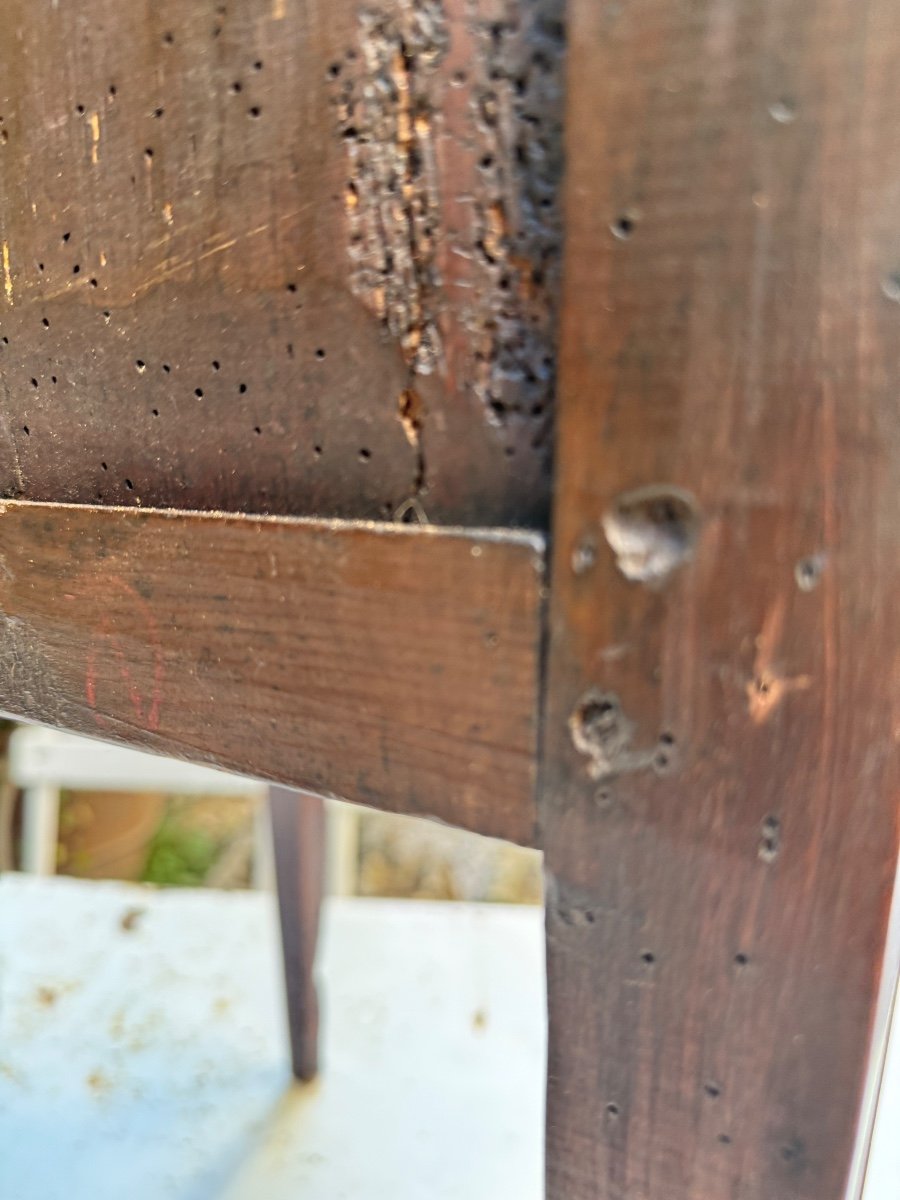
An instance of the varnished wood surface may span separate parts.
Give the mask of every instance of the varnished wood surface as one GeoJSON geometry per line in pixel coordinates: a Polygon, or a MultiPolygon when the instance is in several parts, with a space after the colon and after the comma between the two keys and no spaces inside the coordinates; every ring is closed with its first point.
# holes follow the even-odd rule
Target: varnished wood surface
{"type": "Polygon", "coordinates": [[[0,514],[0,710],[12,715],[378,807],[436,818],[525,844],[533,841],[536,732],[543,556],[538,535],[315,521],[6,502],[0,514]]]}
{"type": "Polygon", "coordinates": [[[382,0],[369,6],[349,0],[82,0],[75,4],[6,0],[0,34],[0,494],[24,499],[455,523],[543,525],[548,505],[560,229],[558,215],[562,31],[559,1],[382,0]]]}
{"type": "Polygon", "coordinates": [[[682,5],[660,0],[629,6],[574,0],[570,7],[567,132],[566,273],[541,842],[547,855],[550,1036],[547,1200],[841,1200],[854,1138],[898,847],[898,616],[900,585],[900,221],[900,94],[895,81],[900,15],[891,0],[682,5]]]}

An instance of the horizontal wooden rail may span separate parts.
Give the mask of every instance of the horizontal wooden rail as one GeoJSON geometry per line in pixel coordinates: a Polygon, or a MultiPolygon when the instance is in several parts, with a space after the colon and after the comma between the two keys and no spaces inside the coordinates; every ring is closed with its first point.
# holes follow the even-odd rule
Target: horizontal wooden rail
{"type": "Polygon", "coordinates": [[[14,716],[399,812],[434,816],[460,826],[527,844],[534,836],[536,739],[544,555],[541,537],[524,533],[15,502],[0,505],[0,709],[14,716]]]}

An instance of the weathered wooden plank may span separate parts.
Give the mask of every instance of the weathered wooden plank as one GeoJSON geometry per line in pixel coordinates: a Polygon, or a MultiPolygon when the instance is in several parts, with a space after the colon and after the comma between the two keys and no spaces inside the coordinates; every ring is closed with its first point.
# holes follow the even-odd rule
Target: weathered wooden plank
{"type": "Polygon", "coordinates": [[[533,837],[537,707],[543,554],[537,535],[383,525],[7,502],[0,512],[0,709],[26,719],[223,767],[368,805],[435,817],[492,835],[529,843],[533,837]]]}
{"type": "Polygon", "coordinates": [[[898,590],[900,586],[900,275],[900,93],[895,82],[900,16],[891,0],[672,4],[608,5],[572,0],[568,64],[566,262],[546,741],[540,820],[548,871],[549,1007],[548,1200],[840,1200],[850,1160],[898,850],[898,590]]]}
{"type": "Polygon", "coordinates": [[[82,0],[77,4],[4,3],[0,64],[0,494],[23,499],[418,521],[543,525],[548,507],[559,244],[561,0],[374,0],[128,0],[82,0]]]}

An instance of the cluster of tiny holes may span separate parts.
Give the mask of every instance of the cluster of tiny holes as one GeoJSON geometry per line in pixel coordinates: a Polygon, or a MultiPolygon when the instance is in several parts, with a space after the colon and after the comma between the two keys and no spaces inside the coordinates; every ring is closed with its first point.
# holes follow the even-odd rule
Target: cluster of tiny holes
{"type": "MultiPolygon", "coordinates": [[[[178,44],[174,30],[165,30],[161,36],[162,44],[169,49],[178,44]]],[[[245,94],[245,80],[235,79],[227,89],[234,95],[245,94]]],[[[372,452],[367,446],[361,446],[357,453],[358,460],[364,464],[371,462],[372,452]]],[[[254,101],[247,109],[247,116],[256,119],[262,115],[262,106],[254,101]]],[[[260,57],[250,63],[251,78],[263,70],[265,64],[260,57]]],[[[154,120],[161,120],[165,114],[165,105],[158,104],[149,111],[154,120]]],[[[153,145],[144,145],[143,156],[149,167],[152,163],[155,154],[153,145]]],[[[107,93],[110,103],[117,98],[119,91],[117,84],[109,83],[107,93]]],[[[148,373],[148,363],[138,358],[134,365],[140,375],[148,373]]],[[[71,262],[71,276],[81,276],[83,268],[80,261],[71,262]]],[[[76,115],[85,117],[89,107],[80,101],[74,106],[76,115]]],[[[65,230],[61,235],[61,242],[65,247],[72,240],[72,230],[65,230]]],[[[320,459],[324,453],[324,447],[318,443],[313,446],[313,458],[320,459]]],[[[111,309],[102,309],[102,320],[109,326],[113,315],[111,309]]],[[[317,361],[326,359],[326,350],[319,346],[313,353],[317,361]]],[[[192,391],[196,399],[204,399],[204,388],[198,385],[192,391]]],[[[284,287],[289,294],[297,294],[297,283],[289,282],[284,287]]],[[[87,282],[91,288],[98,288],[101,284],[96,276],[91,276],[87,282]]],[[[240,382],[237,389],[242,396],[248,393],[248,384],[240,382]]],[[[48,330],[51,324],[50,319],[44,315],[41,319],[42,329],[48,330]]],[[[256,423],[252,428],[255,436],[262,436],[263,426],[256,423]]],[[[39,378],[31,375],[30,384],[35,390],[40,387],[39,378]]],[[[131,479],[125,477],[124,484],[130,492],[136,487],[131,479]]],[[[162,371],[168,375],[173,370],[170,363],[162,363],[162,371]]],[[[37,261],[38,273],[43,274],[46,269],[45,261],[37,261]]],[[[160,417],[160,408],[154,407],[149,410],[154,419],[160,417]]],[[[31,427],[26,424],[21,427],[26,436],[31,436],[31,427]]],[[[290,357],[294,357],[293,344],[288,344],[287,350],[290,357]]],[[[219,371],[220,362],[213,360],[213,371],[219,371]]],[[[9,346],[9,337],[3,334],[2,344],[9,346]]],[[[225,6],[218,6],[217,12],[224,16],[225,6]]],[[[103,471],[109,471],[109,465],[105,461],[101,465],[103,471]]],[[[58,382],[56,374],[49,377],[54,385],[58,382]]],[[[357,58],[354,51],[347,55],[349,60],[357,58]]],[[[221,26],[215,26],[214,36],[221,32],[221,26]]],[[[337,74],[340,69],[338,65],[332,74],[337,74]]],[[[4,129],[2,141],[8,138],[4,129]]],[[[4,118],[0,115],[0,128],[4,118]]]]}
{"type": "MultiPolygon", "coordinates": [[[[704,1093],[711,1100],[720,1099],[722,1092],[721,1084],[713,1080],[707,1080],[703,1086],[704,1093]]],[[[612,1101],[606,1104],[606,1112],[609,1117],[616,1118],[620,1115],[620,1107],[616,1102],[612,1101]]],[[[744,966],[748,964],[749,958],[744,952],[738,952],[734,957],[734,962],[739,966],[744,966]]],[[[785,1161],[789,1161],[795,1156],[796,1152],[793,1147],[782,1147],[781,1156],[785,1161]]],[[[646,951],[641,954],[642,961],[647,965],[653,965],[656,960],[655,956],[652,952],[646,951]]],[[[728,1133],[720,1133],[716,1140],[723,1145],[730,1145],[733,1141],[728,1133]]]]}
{"type": "MultiPolygon", "coordinates": [[[[147,375],[148,365],[146,360],[138,358],[133,361],[136,372],[140,375],[147,375]]],[[[360,462],[367,463],[371,461],[372,453],[368,447],[363,446],[357,451],[360,462]]],[[[326,348],[319,346],[314,349],[314,358],[321,363],[327,356],[326,348]]],[[[318,443],[313,446],[313,458],[320,459],[324,452],[323,446],[318,443]]],[[[237,393],[242,396],[248,393],[248,384],[242,380],[237,386],[237,393]]],[[[204,389],[198,385],[193,390],[194,398],[201,399],[205,396],[204,389]]],[[[162,362],[160,368],[164,374],[169,375],[172,371],[172,365],[168,362],[162,362]]],[[[218,373],[221,369],[221,360],[213,359],[210,365],[213,372],[218,373]]],[[[111,310],[106,309],[101,312],[105,323],[109,325],[112,315],[111,310]]],[[[32,388],[39,389],[41,381],[33,375],[29,381],[32,388]]],[[[40,322],[43,329],[48,330],[52,324],[45,315],[40,322]]],[[[263,432],[262,426],[257,424],[253,426],[253,434],[260,437],[263,432]]],[[[67,244],[71,238],[71,231],[67,231],[62,234],[62,243],[67,244]]],[[[289,282],[285,289],[291,293],[296,293],[297,285],[289,282]]],[[[134,490],[134,482],[127,478],[123,481],[128,490],[134,490]]],[[[154,407],[149,410],[155,419],[160,416],[160,408],[154,407]]],[[[0,344],[8,346],[10,342],[8,335],[1,335],[0,344]]],[[[293,343],[288,343],[287,350],[289,357],[294,357],[293,343]]],[[[32,433],[28,424],[22,426],[23,431],[28,437],[32,433]]],[[[101,466],[103,471],[108,471],[108,463],[102,461],[101,466]]],[[[53,375],[49,377],[54,385],[58,382],[57,376],[53,375]]],[[[44,271],[44,263],[37,263],[39,270],[44,271]]],[[[73,269],[76,274],[80,268],[77,264],[73,269]]],[[[102,499],[102,493],[98,493],[97,499],[102,499]]]]}
{"type": "Polygon", "coordinates": [[[676,743],[675,735],[665,730],[659,735],[658,746],[653,758],[653,765],[657,772],[664,773],[668,771],[672,764],[672,752],[676,743]]]}
{"type": "MultiPolygon", "coordinates": [[[[246,112],[248,118],[255,120],[261,117],[263,111],[261,104],[254,102],[247,107],[246,112]]],[[[162,35],[161,40],[164,47],[169,48],[175,46],[177,38],[173,30],[166,30],[162,35]]],[[[9,140],[9,131],[4,127],[5,121],[4,117],[0,116],[0,144],[6,145],[9,140]]],[[[109,83],[107,90],[107,96],[110,103],[116,100],[118,93],[118,86],[114,83],[109,83]]],[[[79,100],[74,107],[74,113],[79,117],[85,117],[88,112],[87,106],[79,100]]],[[[227,89],[233,94],[242,94],[244,85],[240,80],[235,80],[227,89]]],[[[250,65],[251,72],[257,74],[263,70],[264,64],[263,59],[257,58],[250,65]]],[[[164,106],[158,105],[152,111],[152,118],[161,119],[165,112],[164,106]]],[[[153,159],[154,152],[152,146],[144,149],[145,160],[149,163],[153,159]]],[[[222,30],[222,23],[217,23],[213,28],[213,37],[218,37],[222,30]]],[[[227,6],[221,5],[216,8],[220,17],[227,13],[227,6]]],[[[76,265],[73,269],[74,274],[80,273],[80,265],[76,265]]],[[[91,279],[91,286],[98,287],[98,281],[91,279]]],[[[41,263],[40,270],[45,269],[41,263]]],[[[68,240],[67,234],[64,240],[68,240]]]]}
{"type": "MultiPolygon", "coordinates": [[[[149,366],[145,360],[139,358],[133,361],[137,373],[144,376],[147,372],[149,366]]],[[[363,445],[358,452],[360,462],[367,463],[372,460],[372,451],[363,445]]],[[[326,350],[322,347],[317,347],[314,352],[314,358],[320,362],[326,358],[326,350]]],[[[324,452],[323,446],[317,442],[313,448],[314,459],[320,459],[324,452]]],[[[240,381],[237,386],[238,395],[246,395],[249,389],[246,382],[240,381]]],[[[210,364],[212,371],[218,373],[221,369],[221,361],[214,358],[210,364]]],[[[164,374],[171,374],[172,368],[170,363],[164,362],[159,365],[164,374]]],[[[204,389],[198,385],[193,391],[194,397],[200,399],[204,397],[204,389]]],[[[256,423],[252,428],[255,436],[263,436],[263,427],[256,423]]],[[[486,640],[488,645],[493,646],[497,644],[496,635],[488,634],[486,640]]],[[[129,491],[134,489],[134,483],[126,478],[124,482],[129,491]]],[[[156,406],[150,410],[153,417],[159,417],[160,411],[156,406]]],[[[287,291],[296,292],[296,284],[287,284],[287,291]]],[[[34,388],[39,388],[39,381],[33,377],[30,382],[34,388]]],[[[49,328],[49,320],[43,317],[42,324],[44,328],[49,328]]],[[[108,471],[108,463],[102,461],[101,466],[103,471],[108,471]]],[[[9,338],[4,335],[1,342],[5,345],[9,345],[9,338]]],[[[293,357],[293,344],[288,347],[289,356],[293,357]]],[[[103,315],[108,319],[112,314],[106,309],[103,315]]],[[[25,433],[31,435],[28,426],[23,426],[25,433]]],[[[67,241],[70,235],[66,233],[63,240],[67,241]]],[[[57,381],[56,376],[52,376],[53,383],[57,381]]],[[[102,494],[98,494],[98,499],[102,498],[102,494]]]]}

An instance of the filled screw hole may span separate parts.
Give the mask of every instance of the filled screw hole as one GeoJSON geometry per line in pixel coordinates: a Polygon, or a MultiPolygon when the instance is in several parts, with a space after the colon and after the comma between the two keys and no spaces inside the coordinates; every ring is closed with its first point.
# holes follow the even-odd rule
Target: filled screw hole
{"type": "Polygon", "coordinates": [[[794,121],[797,115],[797,107],[794,101],[786,98],[782,98],[769,105],[769,114],[778,124],[788,124],[794,121]]]}
{"type": "Polygon", "coordinates": [[[626,579],[660,587],[676,569],[682,566],[691,558],[698,535],[700,522],[697,504],[690,494],[678,487],[654,484],[619,494],[603,516],[602,523],[607,541],[615,556],[617,566],[626,579]]]}

